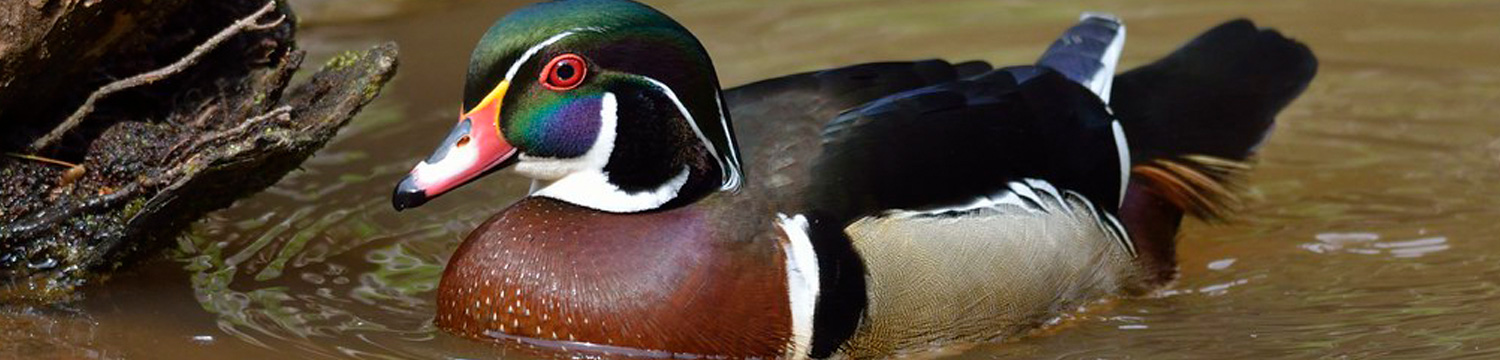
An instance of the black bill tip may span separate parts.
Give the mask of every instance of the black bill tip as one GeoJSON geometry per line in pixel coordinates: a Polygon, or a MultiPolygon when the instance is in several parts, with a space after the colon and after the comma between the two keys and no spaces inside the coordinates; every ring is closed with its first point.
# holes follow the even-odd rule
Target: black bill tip
{"type": "Polygon", "coordinates": [[[412,176],[408,175],[396,186],[392,199],[392,204],[395,210],[399,212],[405,209],[414,208],[420,206],[429,200],[424,189],[417,187],[412,176]]]}

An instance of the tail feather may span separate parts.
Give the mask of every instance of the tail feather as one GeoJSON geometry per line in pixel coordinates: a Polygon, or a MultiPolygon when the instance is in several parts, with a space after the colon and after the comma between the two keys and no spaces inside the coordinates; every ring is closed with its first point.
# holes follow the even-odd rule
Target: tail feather
{"type": "Polygon", "coordinates": [[[1115,79],[1111,108],[1121,120],[1134,147],[1133,160],[1138,164],[1154,159],[1199,154],[1239,161],[1246,160],[1268,134],[1274,122],[1275,115],[1303,91],[1316,72],[1317,60],[1306,46],[1269,29],[1259,29],[1250,20],[1239,19],[1217,26],[1157,62],[1124,73],[1115,79]]]}
{"type": "Polygon", "coordinates": [[[1159,61],[1127,72],[1114,79],[1111,109],[1123,126],[1131,144],[1132,177],[1120,215],[1145,263],[1156,271],[1158,283],[1170,280],[1174,273],[1176,232],[1184,214],[1212,221],[1224,219],[1241,205],[1239,180],[1251,167],[1247,164],[1273,127],[1275,115],[1302,93],[1316,73],[1317,60],[1306,46],[1283,36],[1275,30],[1261,29],[1248,20],[1239,19],[1216,26],[1159,61]]]}
{"type": "Polygon", "coordinates": [[[1126,36],[1125,26],[1113,15],[1098,13],[1084,13],[1077,24],[1065,31],[1043,54],[1036,65],[1047,67],[1057,71],[1072,80],[1087,87],[1107,103],[1109,102],[1115,70],[1126,36]]]}
{"type": "Polygon", "coordinates": [[[1316,72],[1317,60],[1306,46],[1283,36],[1275,30],[1257,28],[1250,20],[1238,19],[1215,27],[1159,61],[1124,73],[1116,79],[1111,107],[1121,121],[1132,144],[1132,172],[1145,178],[1170,201],[1188,213],[1204,219],[1222,219],[1238,201],[1233,182],[1248,169],[1246,163],[1273,127],[1275,115],[1303,91],[1316,72]]]}

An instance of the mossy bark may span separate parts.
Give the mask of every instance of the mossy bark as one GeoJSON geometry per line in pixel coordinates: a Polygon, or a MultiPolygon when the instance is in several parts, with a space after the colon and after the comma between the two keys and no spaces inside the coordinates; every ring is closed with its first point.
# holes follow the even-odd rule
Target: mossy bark
{"type": "Polygon", "coordinates": [[[391,44],[378,46],[329,65],[294,87],[288,84],[304,58],[294,43],[295,19],[286,5],[280,4],[260,22],[277,26],[239,33],[189,66],[161,80],[105,96],[78,126],[50,146],[34,150],[29,144],[54,129],[102,85],[173,64],[221,30],[265,5],[267,0],[185,1],[24,0],[0,3],[0,129],[0,148],[11,154],[0,156],[0,301],[47,301],[67,298],[76,287],[139,256],[168,246],[193,220],[271,185],[321,147],[369,101],[395,73],[397,49],[391,44]],[[82,171],[42,161],[38,157],[79,164],[82,171]]]}

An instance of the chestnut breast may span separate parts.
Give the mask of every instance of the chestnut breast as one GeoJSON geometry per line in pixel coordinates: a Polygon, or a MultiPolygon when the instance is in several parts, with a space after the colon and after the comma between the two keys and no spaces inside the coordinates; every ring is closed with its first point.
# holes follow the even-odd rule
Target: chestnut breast
{"type": "Polygon", "coordinates": [[[472,338],[518,337],[577,342],[700,355],[781,356],[788,345],[791,325],[785,266],[778,232],[762,226],[725,226],[738,221],[698,203],[673,210],[633,214],[605,213],[546,198],[529,197],[494,216],[473,232],[453,255],[439,284],[436,325],[450,332],[472,338]]]}

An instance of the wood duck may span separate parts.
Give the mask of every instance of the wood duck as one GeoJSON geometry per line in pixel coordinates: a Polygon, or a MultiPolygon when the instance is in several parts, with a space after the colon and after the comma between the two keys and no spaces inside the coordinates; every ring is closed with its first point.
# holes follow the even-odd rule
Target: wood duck
{"type": "Polygon", "coordinates": [[[455,250],[438,287],[436,326],[461,336],[561,348],[654,356],[793,357],[882,356],[1020,336],[1079,306],[1109,296],[1141,294],[1173,278],[1175,234],[1183,214],[1216,219],[1234,208],[1237,176],[1270,130],[1274,116],[1304,89],[1315,73],[1317,63],[1308,47],[1242,19],[1219,25],[1157,62],[1115,76],[1126,27],[1109,15],[1085,14],[1033,64],[995,69],[983,62],[920,61],[872,63],[779,77],[721,91],[710,57],[692,33],[666,15],[642,4],[621,0],[563,0],[527,6],[499,20],[481,39],[469,65],[460,121],[435,152],[398,184],[392,201],[397,210],[415,207],[497,169],[510,167],[535,181],[534,191],[484,222],[455,250]]]}

